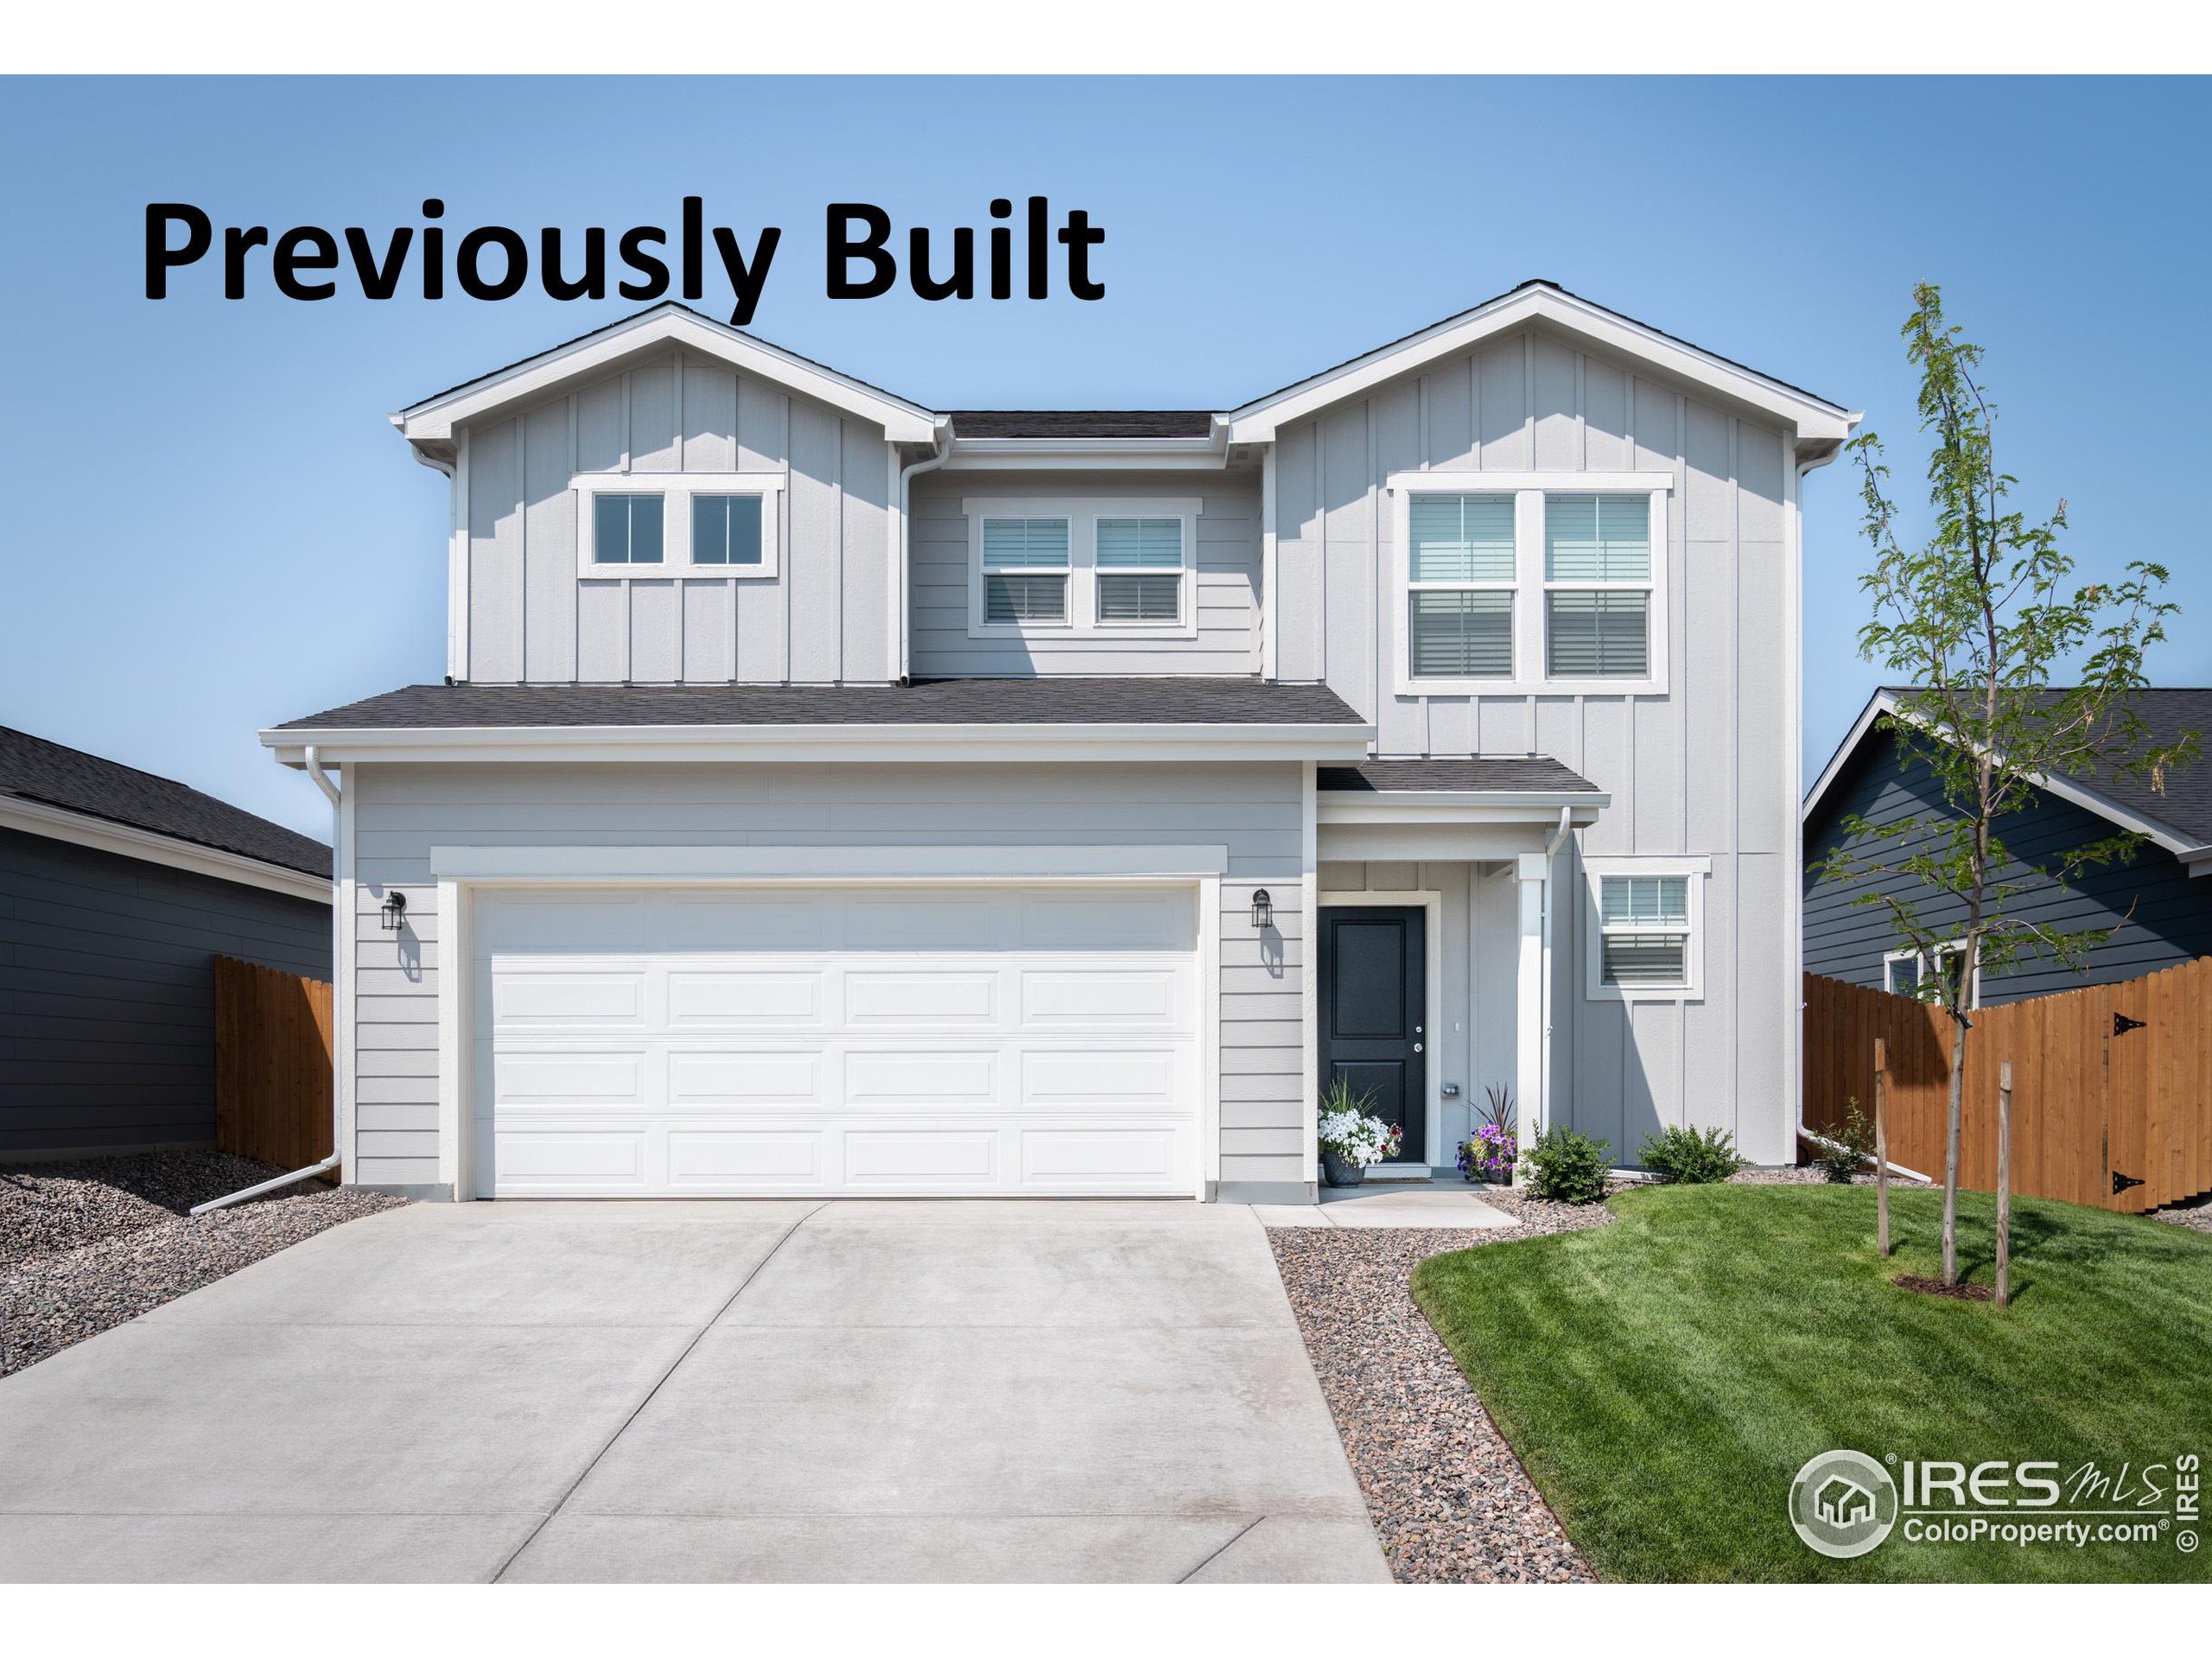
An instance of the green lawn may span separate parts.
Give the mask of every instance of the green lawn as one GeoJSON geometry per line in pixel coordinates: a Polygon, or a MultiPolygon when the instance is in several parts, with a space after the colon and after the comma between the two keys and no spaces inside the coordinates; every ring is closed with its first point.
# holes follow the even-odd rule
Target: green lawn
{"type": "MultiPolygon", "coordinates": [[[[2177,1453],[2212,1462],[2212,1238],[2164,1224],[2040,1200],[2015,1205],[2012,1306],[1942,1300],[1892,1287],[1894,1272],[1936,1274],[1940,1193],[1893,1192],[1894,1258],[1885,1265],[1873,1253],[1874,1192],[1868,1187],[1724,1186],[1638,1189],[1611,1200],[1620,1219],[1596,1230],[1483,1246],[1426,1261],[1412,1277],[1414,1295],[1595,1571],[1612,1580],[2212,1579],[2212,1546],[2184,1554],[2174,1541],[2068,1547],[1907,1542],[1902,1528],[1857,1560],[1833,1562],[1802,1545],[1785,1515],[1789,1482],[1806,1459],[1834,1446],[1909,1459],[2049,1459],[2062,1467],[2163,1465],[2169,1491],[2177,1453]]],[[[1961,1195],[1961,1261],[1970,1281],[1992,1281],[1993,1201],[1961,1195]]]]}

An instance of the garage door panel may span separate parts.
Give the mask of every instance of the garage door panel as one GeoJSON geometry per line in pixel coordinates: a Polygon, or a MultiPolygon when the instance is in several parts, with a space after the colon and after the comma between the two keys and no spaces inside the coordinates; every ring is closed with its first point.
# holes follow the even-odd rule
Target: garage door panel
{"type": "Polygon", "coordinates": [[[1179,1051],[1166,1048],[1152,1050],[1025,1050],[1020,1057],[1021,1100],[1026,1106],[1080,1103],[1096,1108],[1126,1107],[1157,1113],[1173,1105],[1182,1093],[1179,1051]]]}
{"type": "Polygon", "coordinates": [[[822,1184],[826,1132],[818,1129],[756,1130],[696,1130],[678,1128],[668,1135],[669,1182],[674,1187],[714,1187],[724,1185],[779,1184],[797,1187],[810,1187],[822,1184]]]}
{"type": "Polygon", "coordinates": [[[1197,903],[1192,890],[960,889],[891,891],[795,887],[770,893],[663,890],[610,903],[507,892],[480,898],[475,1044],[477,1180],[480,1190],[511,1196],[804,1193],[1189,1193],[1197,1184],[1201,983],[1194,958],[1197,903]]]}
{"type": "Polygon", "coordinates": [[[894,1186],[906,1190],[937,1185],[960,1192],[995,1186],[999,1166],[1000,1132],[995,1128],[968,1130],[849,1131],[842,1135],[845,1180],[855,1185],[894,1186]]]}
{"type": "Polygon", "coordinates": [[[1177,1026],[1191,999],[1187,974],[1172,967],[1112,969],[1086,967],[1026,969],[1020,972],[1021,1024],[1024,1029],[1064,1028],[1083,1030],[1131,1026],[1154,1031],[1177,1026]]]}
{"type": "Polygon", "coordinates": [[[1020,1132],[1020,1166],[1025,1184],[1065,1187],[1102,1186],[1119,1191],[1133,1184],[1166,1183],[1178,1166],[1179,1129],[1164,1126],[1160,1128],[1090,1130],[1027,1129],[1020,1132]]]}
{"type": "Polygon", "coordinates": [[[712,1027],[820,1029],[824,1021],[824,969],[759,969],[684,968],[666,971],[667,1021],[671,1029],[712,1027]]]}
{"type": "Polygon", "coordinates": [[[925,1102],[936,1108],[960,1105],[987,1109],[1000,1105],[1001,1053],[995,1049],[944,1050],[899,1049],[896,1050],[847,1050],[844,1058],[844,1101],[854,1106],[908,1106],[925,1102]]]}
{"type": "Polygon", "coordinates": [[[725,1103],[741,1104],[766,1103],[818,1108],[824,1103],[823,1075],[825,1056],[817,1051],[750,1049],[712,1052],[671,1051],[668,1058],[668,1103],[674,1108],[711,1106],[725,1103]]]}
{"type": "Polygon", "coordinates": [[[995,969],[917,968],[905,970],[848,969],[842,975],[846,1024],[852,1028],[912,1026],[924,1028],[995,1026],[999,1019],[1001,973],[995,969]]]}
{"type": "Polygon", "coordinates": [[[520,1027],[626,1027],[643,1028],[646,1015],[646,974],[643,968],[601,971],[538,967],[524,970],[495,957],[491,970],[493,1030],[520,1027]]]}
{"type": "Polygon", "coordinates": [[[493,1059],[493,1097],[497,1105],[569,1105],[582,1103],[615,1106],[643,1106],[645,1103],[647,1055],[643,1050],[631,1052],[495,1049],[493,1059]]]}

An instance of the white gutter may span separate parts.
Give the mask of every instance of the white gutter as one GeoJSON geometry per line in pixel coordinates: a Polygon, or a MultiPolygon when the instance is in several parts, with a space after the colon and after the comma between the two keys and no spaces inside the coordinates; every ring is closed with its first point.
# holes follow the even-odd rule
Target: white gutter
{"type": "Polygon", "coordinates": [[[910,482],[916,474],[941,467],[950,458],[952,447],[948,428],[934,436],[931,455],[902,468],[899,477],[898,497],[899,527],[897,569],[894,572],[893,601],[897,644],[893,668],[894,679],[902,685],[910,679],[910,630],[907,612],[907,586],[910,575],[912,505],[910,482]]]}
{"type": "MultiPolygon", "coordinates": [[[[1796,1124],[1796,1133],[1801,1138],[1834,1151],[1856,1151],[1862,1160],[1870,1163],[1876,1161],[1872,1154],[1846,1147],[1843,1143],[1810,1130],[1802,1118],[1802,1098],[1796,1124]]],[[[1935,1185],[1934,1178],[1890,1160],[1887,1166],[1891,1173],[1926,1185],[1935,1185]]]]}
{"type": "MultiPolygon", "coordinates": [[[[342,1161],[342,1141],[339,1096],[334,1077],[332,1091],[334,1154],[320,1162],[192,1207],[188,1215],[196,1217],[222,1209],[339,1168],[342,1161]]],[[[323,770],[316,745],[308,745],[303,753],[304,769],[331,804],[334,810],[334,849],[337,844],[337,820],[341,794],[323,770]]],[[[338,933],[353,925],[353,918],[334,903],[338,933]]]]}

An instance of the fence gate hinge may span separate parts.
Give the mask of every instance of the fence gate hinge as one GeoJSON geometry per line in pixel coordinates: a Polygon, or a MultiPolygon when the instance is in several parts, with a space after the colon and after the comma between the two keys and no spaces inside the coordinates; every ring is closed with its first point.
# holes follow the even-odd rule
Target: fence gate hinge
{"type": "Polygon", "coordinates": [[[2118,1196],[2126,1190],[2144,1185],[2144,1181],[2140,1179],[2129,1176],[2115,1170],[2111,1174],[2112,1195],[2118,1196]]]}
{"type": "Polygon", "coordinates": [[[2142,1028],[2146,1025],[2145,1021],[2134,1019],[2115,1011],[2113,1016],[2113,1033],[2116,1038],[2132,1030],[2142,1028]]]}

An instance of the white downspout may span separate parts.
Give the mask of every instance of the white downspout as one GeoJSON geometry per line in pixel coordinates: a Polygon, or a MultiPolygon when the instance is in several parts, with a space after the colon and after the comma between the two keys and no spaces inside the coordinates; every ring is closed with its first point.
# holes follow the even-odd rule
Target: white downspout
{"type": "Polygon", "coordinates": [[[1541,1038],[1540,1118],[1541,1126],[1547,1131],[1553,1126],[1552,1104],[1554,890],[1557,884],[1552,872],[1554,858],[1572,831],[1572,807],[1562,806],[1556,828],[1548,838],[1544,847],[1546,877],[1543,887],[1541,922],[1542,978],[1540,991],[1541,1038]]]}
{"type": "Polygon", "coordinates": [[[915,475],[940,467],[950,456],[952,441],[948,429],[946,435],[936,445],[930,455],[903,468],[899,476],[898,499],[899,516],[898,567],[895,575],[894,609],[898,644],[893,668],[896,683],[904,685],[910,679],[911,634],[908,594],[911,574],[911,481],[915,475]]]}
{"type": "MultiPolygon", "coordinates": [[[[339,1092],[333,1079],[333,1154],[320,1162],[194,1206],[188,1212],[192,1217],[198,1217],[329,1172],[340,1166],[342,1161],[342,1144],[339,1092]]],[[[331,804],[335,819],[340,801],[340,792],[322,768],[316,745],[308,745],[303,753],[304,770],[331,804]]],[[[350,925],[351,917],[336,917],[336,930],[350,925]]],[[[334,830],[334,855],[337,836],[334,830]]],[[[334,912],[338,908],[334,893],[334,912]]]]}

